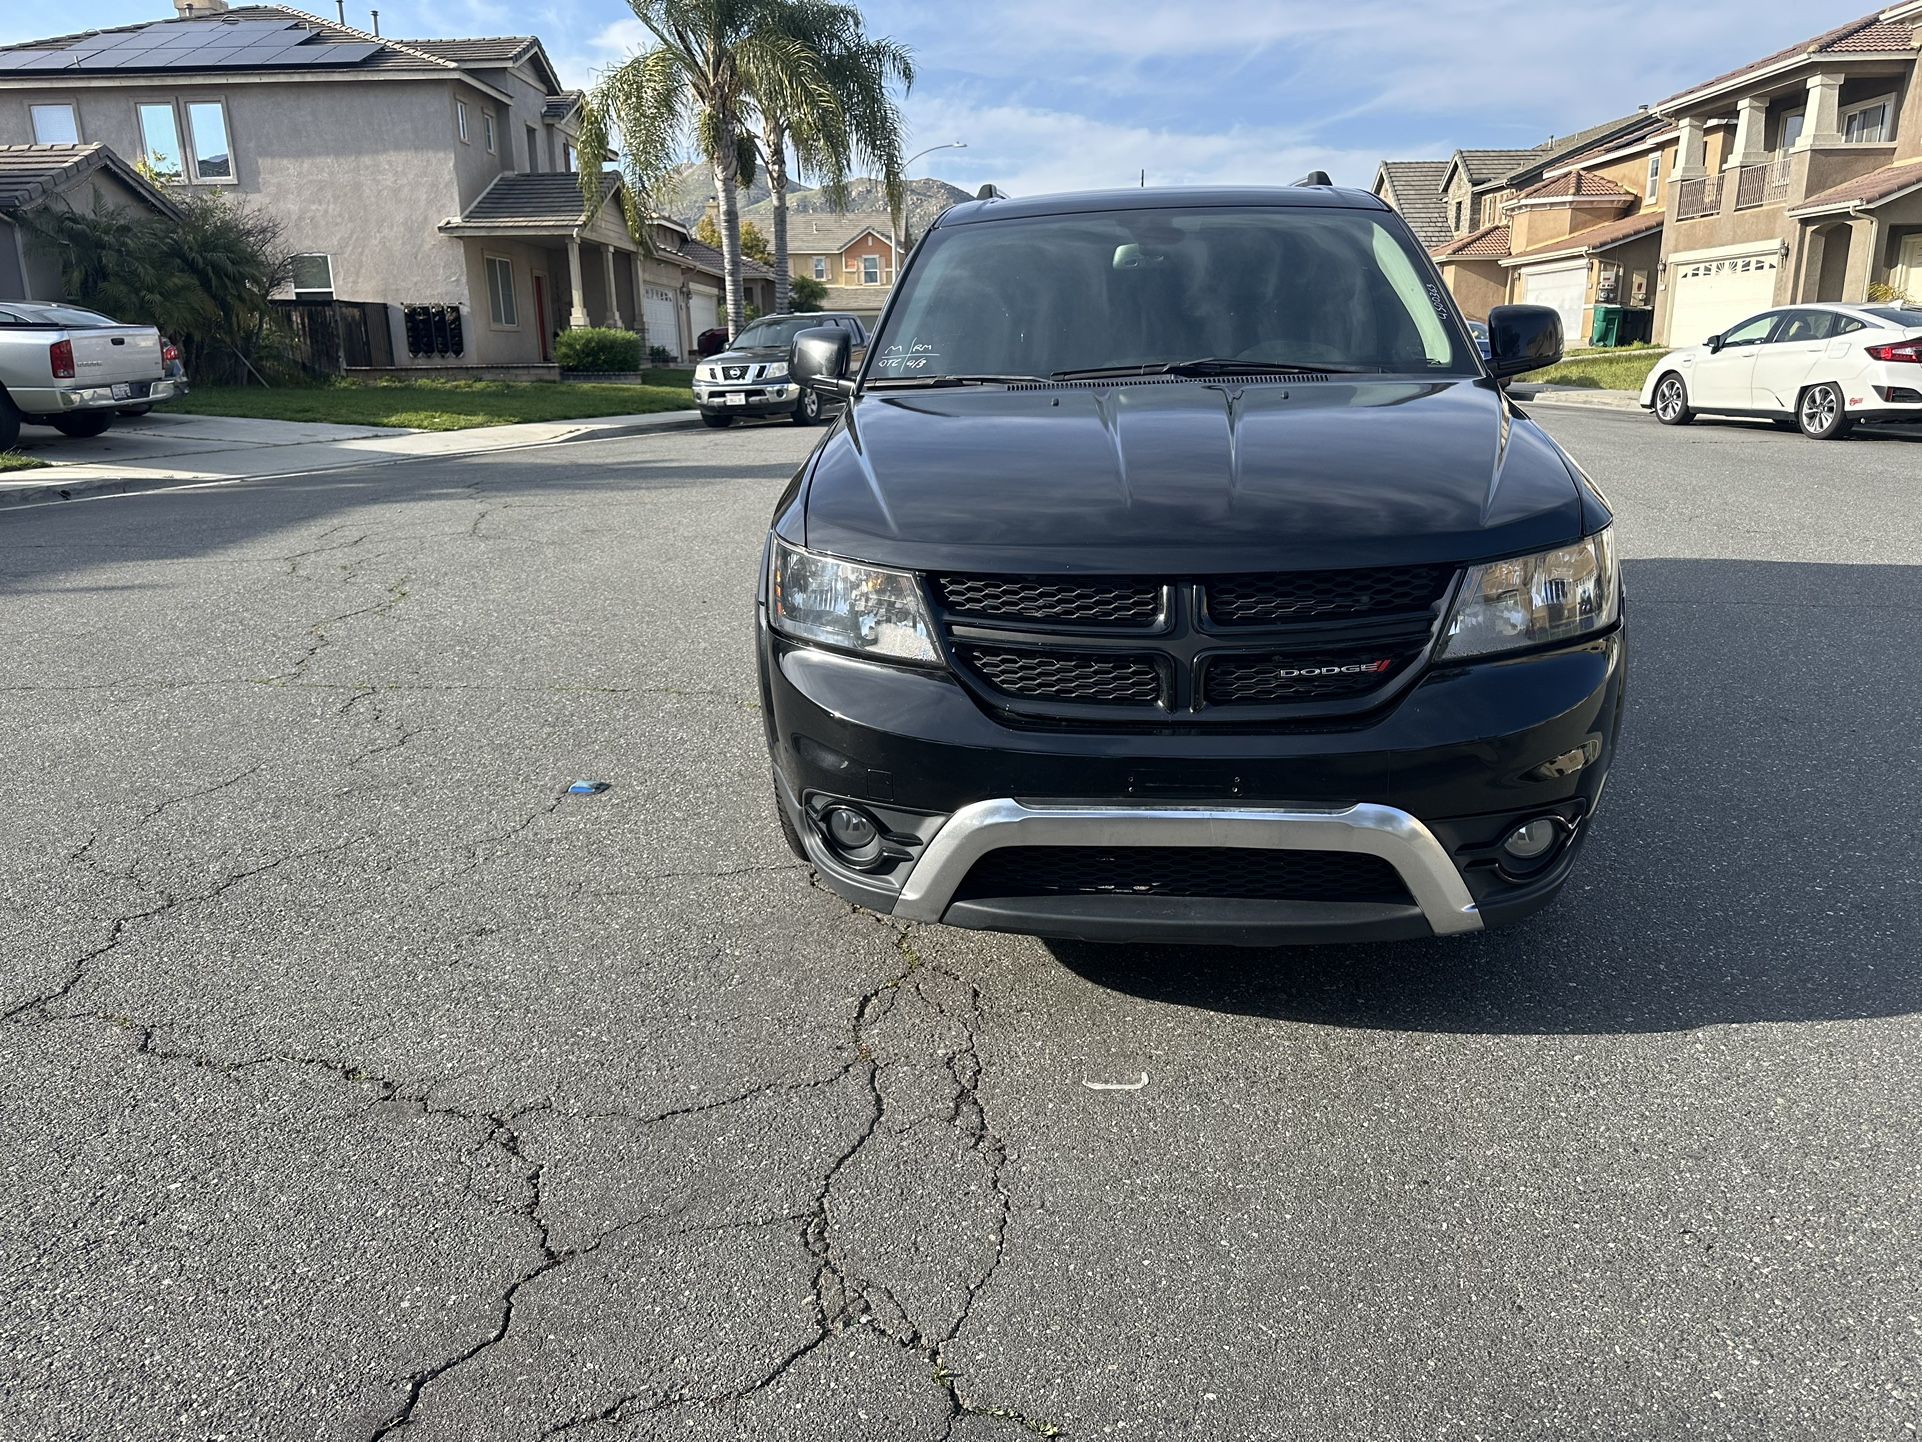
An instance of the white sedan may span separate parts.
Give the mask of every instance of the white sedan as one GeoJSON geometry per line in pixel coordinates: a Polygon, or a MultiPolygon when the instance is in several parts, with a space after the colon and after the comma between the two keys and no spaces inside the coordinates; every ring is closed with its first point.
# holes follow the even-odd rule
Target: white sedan
{"type": "Polygon", "coordinates": [[[1652,369],[1639,401],[1666,425],[1685,425],[1701,414],[1766,418],[1816,439],[1840,439],[1858,423],[1897,420],[1922,421],[1922,306],[1814,303],[1771,310],[1744,321],[1699,346],[1670,352],[1652,369]]]}

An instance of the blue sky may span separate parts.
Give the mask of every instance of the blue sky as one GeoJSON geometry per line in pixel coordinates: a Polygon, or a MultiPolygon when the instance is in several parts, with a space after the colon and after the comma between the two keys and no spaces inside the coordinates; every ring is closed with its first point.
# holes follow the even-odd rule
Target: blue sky
{"type": "MultiPolygon", "coordinates": [[[[1542,0],[1217,0],[1206,6],[1169,0],[866,0],[869,25],[914,47],[922,74],[906,104],[916,148],[956,138],[970,148],[930,156],[915,169],[973,188],[990,180],[1014,194],[1135,183],[1145,167],[1150,184],[1287,182],[1310,168],[1326,168],[1340,182],[1367,185],[1378,159],[1444,156],[1458,146],[1521,147],[1613,117],[1866,12],[1866,0],[1611,0],[1605,4],[1542,0]]],[[[568,83],[582,84],[642,39],[624,0],[381,0],[381,29],[390,36],[539,33],[568,83]]],[[[23,40],[83,24],[104,26],[169,16],[170,0],[84,0],[64,11],[5,1],[0,41],[23,40]]],[[[349,22],[366,26],[369,0],[349,0],[349,22]]],[[[315,11],[332,17],[334,0],[316,0],[315,11]]]]}

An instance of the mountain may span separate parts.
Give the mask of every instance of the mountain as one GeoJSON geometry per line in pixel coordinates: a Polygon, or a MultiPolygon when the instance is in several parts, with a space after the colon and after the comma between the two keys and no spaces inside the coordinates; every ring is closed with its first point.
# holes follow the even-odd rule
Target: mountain
{"type": "MultiPolygon", "coordinates": [[[[958,202],[973,199],[972,193],[935,178],[909,180],[905,219],[909,234],[920,235],[946,209],[958,202]]],[[[673,218],[691,227],[699,221],[713,192],[711,172],[705,166],[684,166],[671,191],[673,218]]],[[[887,207],[883,188],[879,180],[865,177],[851,180],[847,187],[847,214],[885,214],[887,207]]],[[[742,220],[753,220],[765,233],[771,233],[773,207],[766,185],[758,180],[755,185],[741,190],[742,220]]],[[[816,189],[789,190],[789,212],[794,215],[835,213],[822,191],[816,189]]]]}

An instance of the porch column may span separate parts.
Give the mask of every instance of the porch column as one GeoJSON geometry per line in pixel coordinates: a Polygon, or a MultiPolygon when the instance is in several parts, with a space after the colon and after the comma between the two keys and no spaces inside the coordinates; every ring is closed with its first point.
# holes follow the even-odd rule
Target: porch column
{"type": "Polygon", "coordinates": [[[605,286],[607,294],[608,323],[612,329],[625,329],[625,322],[620,308],[615,276],[614,250],[611,245],[603,245],[602,250],[605,286]]]}
{"type": "Polygon", "coordinates": [[[633,293],[636,309],[633,329],[642,336],[644,348],[665,343],[661,338],[648,336],[646,330],[645,275],[643,258],[638,251],[629,253],[632,273],[633,293]]]}
{"type": "Polygon", "coordinates": [[[1739,100],[1737,110],[1737,125],[1732,153],[1729,157],[1726,168],[1747,167],[1763,163],[1767,157],[1764,142],[1768,102],[1765,97],[1754,96],[1739,100]]]}
{"type": "Polygon", "coordinates": [[[1810,77],[1807,86],[1806,118],[1803,130],[1794,148],[1809,149],[1840,144],[1843,138],[1839,130],[1839,95],[1844,77],[1838,73],[1818,73],[1810,77]]]}
{"type": "Polygon", "coordinates": [[[585,328],[591,324],[586,308],[580,241],[577,236],[570,235],[567,241],[567,248],[572,307],[569,319],[569,328],[585,328]]]}
{"type": "Polygon", "coordinates": [[[1679,123],[1677,164],[1669,179],[1673,182],[1705,177],[1705,119],[1698,116],[1684,117],[1679,123]]]}

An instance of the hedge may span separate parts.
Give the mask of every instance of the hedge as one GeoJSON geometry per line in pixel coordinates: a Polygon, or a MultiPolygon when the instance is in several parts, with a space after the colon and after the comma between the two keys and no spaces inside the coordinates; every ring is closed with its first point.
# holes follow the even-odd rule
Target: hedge
{"type": "Polygon", "coordinates": [[[555,350],[557,360],[562,370],[587,373],[634,372],[643,369],[643,349],[641,337],[627,331],[603,328],[582,328],[563,331],[557,339],[555,350]]]}

